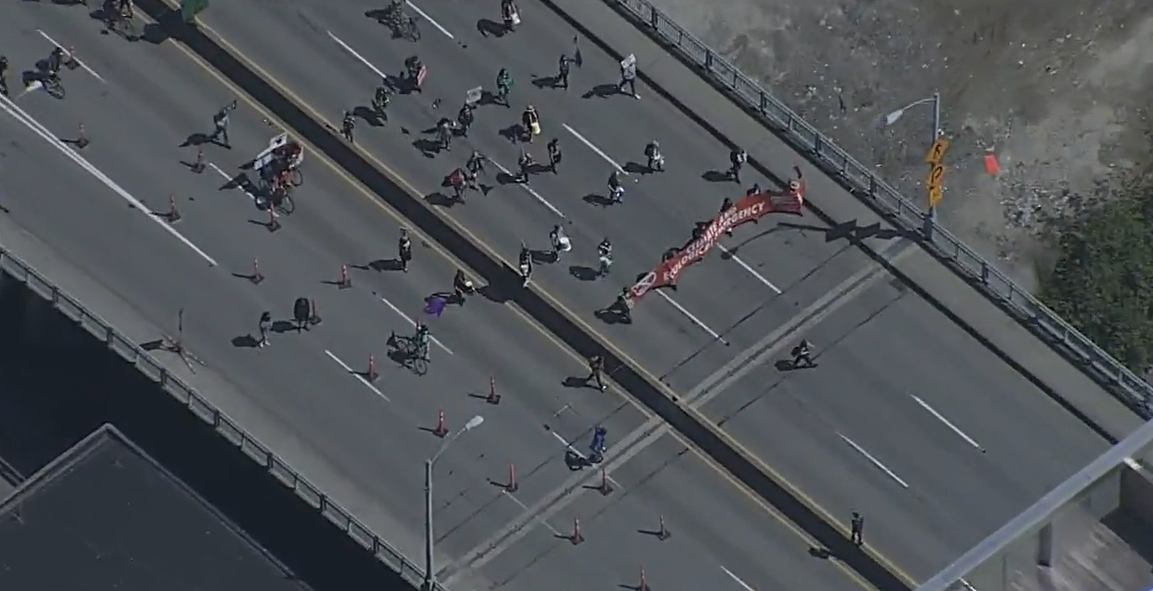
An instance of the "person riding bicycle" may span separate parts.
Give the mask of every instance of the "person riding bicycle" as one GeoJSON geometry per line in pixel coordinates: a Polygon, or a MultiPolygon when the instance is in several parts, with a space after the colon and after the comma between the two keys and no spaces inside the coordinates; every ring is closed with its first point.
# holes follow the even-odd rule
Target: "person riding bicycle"
{"type": "Polygon", "coordinates": [[[292,187],[292,170],[289,168],[284,168],[275,178],[275,182],[274,186],[277,186],[286,193],[290,191],[292,187]]]}
{"type": "Polygon", "coordinates": [[[497,94],[495,98],[507,107],[509,106],[507,99],[513,84],[513,78],[506,68],[501,68],[498,73],[496,81],[497,94]]]}
{"type": "Polygon", "coordinates": [[[424,323],[417,323],[416,332],[413,339],[416,349],[415,353],[419,358],[427,360],[429,352],[429,345],[431,337],[430,329],[424,323]]]}
{"type": "Polygon", "coordinates": [[[383,116],[390,102],[391,92],[386,80],[383,80],[381,85],[377,87],[372,103],[373,109],[377,114],[383,116]]]}
{"type": "Polygon", "coordinates": [[[52,79],[57,79],[61,68],[65,60],[65,55],[64,50],[60,47],[56,47],[51,53],[47,61],[47,74],[52,79]]]}

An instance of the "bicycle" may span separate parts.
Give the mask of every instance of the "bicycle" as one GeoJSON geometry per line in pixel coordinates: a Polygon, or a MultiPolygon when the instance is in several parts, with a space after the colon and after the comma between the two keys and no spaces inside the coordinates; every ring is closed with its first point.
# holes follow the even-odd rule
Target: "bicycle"
{"type": "Polygon", "coordinates": [[[295,187],[299,187],[303,185],[304,179],[302,171],[299,167],[295,167],[290,169],[289,178],[289,182],[295,187]]]}
{"type": "Polygon", "coordinates": [[[281,215],[288,216],[295,212],[295,203],[291,195],[286,193],[273,201],[272,205],[275,212],[281,215]]]}
{"type": "Polygon", "coordinates": [[[65,98],[66,92],[58,75],[48,75],[43,78],[41,82],[46,92],[51,96],[62,101],[65,98]]]}
{"type": "Polygon", "coordinates": [[[394,349],[394,359],[399,362],[401,366],[411,371],[421,377],[427,373],[429,361],[429,349],[427,343],[418,342],[416,337],[394,335],[390,340],[390,344],[394,349]]]}

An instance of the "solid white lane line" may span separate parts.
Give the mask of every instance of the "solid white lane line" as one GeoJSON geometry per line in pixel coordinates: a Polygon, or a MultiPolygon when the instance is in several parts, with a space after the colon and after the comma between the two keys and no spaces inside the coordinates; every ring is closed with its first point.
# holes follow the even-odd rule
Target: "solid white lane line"
{"type": "MultiPolygon", "coordinates": [[[[501,489],[505,496],[509,498],[526,512],[530,511],[526,505],[512,493],[511,493],[506,489],[501,489]]],[[[537,521],[549,530],[554,536],[563,537],[563,535],[542,518],[538,517],[537,521]]]]}
{"type": "Polygon", "coordinates": [[[107,84],[107,81],[84,62],[70,53],[70,48],[64,46],[56,41],[41,29],[37,29],[37,32],[54,45],[62,49],[86,71],[103,83],[107,84]]]}
{"type": "Polygon", "coordinates": [[[730,260],[735,262],[749,273],[756,279],[773,290],[776,294],[780,295],[783,291],[768,280],[721,244],[717,243],[717,247],[724,253],[729,256],[730,260]]]}
{"type": "Polygon", "coordinates": [[[335,35],[330,31],[326,31],[329,36],[333,40],[354,57],[371,70],[379,77],[383,80],[390,77],[370,62],[346,43],[335,35]]]}
{"type": "MultiPolygon", "coordinates": [[[[380,300],[412,326],[416,327],[416,322],[411,318],[405,314],[396,306],[379,294],[376,294],[380,300]]],[[[450,355],[454,354],[453,351],[446,346],[433,335],[430,340],[450,355]]]]}
{"type": "Polygon", "coordinates": [[[573,128],[567,124],[562,124],[563,127],[578,140],[611,165],[619,172],[625,175],[630,175],[625,169],[589,140],[573,128]]]}
{"type": "Polygon", "coordinates": [[[716,332],[704,323],[682,306],[661,290],[653,290],[672,305],[693,323],[702,329],[716,340],[728,345],[730,344],[716,332]]]}
{"type": "Polygon", "coordinates": [[[891,478],[904,488],[909,488],[909,485],[894,472],[886,466],[879,460],[868,452],[862,447],[845,435],[838,433],[841,438],[878,468],[887,474],[891,478]]]}
{"type": "Polygon", "coordinates": [[[985,453],[986,451],[979,443],[964,432],[958,427],[937,411],[926,402],[917,396],[910,395],[920,406],[949,428],[957,435],[973,447],[979,450],[980,452],[985,453]]]}
{"type": "MultiPolygon", "coordinates": [[[[573,447],[570,442],[566,441],[560,434],[555,431],[550,431],[558,441],[560,441],[565,448],[581,458],[587,460],[587,456],[573,447]]],[[[621,485],[606,471],[607,480],[614,485],[620,487],[621,485]]]]}
{"type": "Polygon", "coordinates": [[[144,204],[130,194],[88,161],[67,146],[46,128],[6,97],[0,96],[0,107],[55,148],[105,185],[140,212],[213,266],[217,266],[217,262],[203,250],[173,228],[171,224],[159,218],[144,204]]]}
{"type": "Polygon", "coordinates": [[[361,372],[354,370],[347,364],[329,350],[325,350],[325,352],[333,361],[377,395],[386,401],[391,403],[391,400],[385,395],[362,375],[361,372]]]}
{"type": "MultiPolygon", "coordinates": [[[[234,179],[212,162],[208,162],[207,165],[220,174],[224,178],[230,182],[234,179]]],[[[240,190],[254,202],[252,203],[259,205],[259,201],[257,197],[239,185],[236,188],[240,190]]],[[[273,217],[279,217],[279,214],[274,210],[276,209],[270,207],[269,211],[273,217]]]]}
{"type": "MultiPolygon", "coordinates": [[[[527,183],[515,183],[526,191],[557,216],[563,219],[568,219],[559,209],[554,206],[546,199],[533,189],[527,183]]],[[[490,157],[486,158],[491,162],[506,175],[512,177],[516,176],[501,164],[490,157]]]]}
{"type": "Polygon", "coordinates": [[[754,588],[746,583],[731,571],[722,565],[719,567],[734,581],[739,585],[746,591],[756,591],[754,588]]]}
{"type": "Polygon", "coordinates": [[[456,39],[450,32],[417,6],[410,0],[406,0],[405,4],[411,8],[450,39],[456,39]]]}

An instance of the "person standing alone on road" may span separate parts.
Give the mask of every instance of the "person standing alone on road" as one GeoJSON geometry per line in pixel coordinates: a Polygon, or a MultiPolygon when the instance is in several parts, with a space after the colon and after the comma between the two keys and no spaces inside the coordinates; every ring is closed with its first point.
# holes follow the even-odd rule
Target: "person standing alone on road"
{"type": "Polygon", "coordinates": [[[863,536],[864,518],[859,512],[853,512],[851,522],[851,540],[854,545],[858,547],[863,546],[863,536]]]}
{"type": "Polygon", "coordinates": [[[402,228],[398,244],[398,261],[401,271],[407,272],[409,263],[413,259],[412,250],[412,244],[407,229],[402,228]]]}
{"type": "Polygon", "coordinates": [[[231,148],[228,132],[229,116],[230,111],[237,109],[239,101],[235,100],[220,110],[213,116],[214,132],[208,141],[217,142],[222,146],[229,149],[231,148]]]}
{"type": "Polygon", "coordinates": [[[558,72],[553,84],[553,88],[559,88],[567,90],[569,87],[569,80],[571,59],[567,55],[563,54],[559,57],[558,68],[558,72]]]}
{"type": "Polygon", "coordinates": [[[269,335],[272,325],[272,318],[270,312],[266,311],[262,313],[258,325],[260,337],[258,343],[258,348],[265,348],[269,343],[269,335]]]}

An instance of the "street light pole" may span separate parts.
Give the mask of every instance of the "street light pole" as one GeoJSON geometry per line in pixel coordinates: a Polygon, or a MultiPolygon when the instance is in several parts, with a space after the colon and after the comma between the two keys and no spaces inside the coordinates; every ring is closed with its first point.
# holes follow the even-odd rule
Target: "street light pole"
{"type": "MultiPolygon", "coordinates": [[[[936,141],[942,132],[941,128],[940,113],[940,94],[936,92],[932,95],[933,117],[933,133],[930,146],[936,141]]],[[[936,219],[936,204],[930,204],[928,214],[927,225],[931,225],[936,219]]]]}
{"type": "Polygon", "coordinates": [[[447,450],[451,443],[465,433],[481,425],[485,421],[482,415],[476,415],[444,442],[433,456],[426,460],[425,465],[424,485],[425,501],[425,573],[421,591],[434,591],[436,587],[435,572],[433,515],[433,469],[436,462],[443,453],[447,450]]]}
{"type": "Polygon", "coordinates": [[[434,561],[433,501],[432,477],[433,473],[434,459],[430,458],[425,463],[425,482],[424,486],[425,502],[425,574],[422,591],[435,591],[434,561]]]}
{"type": "MultiPolygon", "coordinates": [[[[932,96],[915,101],[898,110],[892,112],[887,115],[885,121],[886,125],[891,125],[901,118],[907,110],[924,103],[932,103],[933,115],[933,121],[931,144],[935,143],[942,134],[940,108],[941,104],[939,92],[935,92],[932,96]]],[[[932,228],[936,218],[936,205],[930,202],[928,211],[925,216],[924,223],[924,230],[927,236],[932,232],[932,228]]]]}

